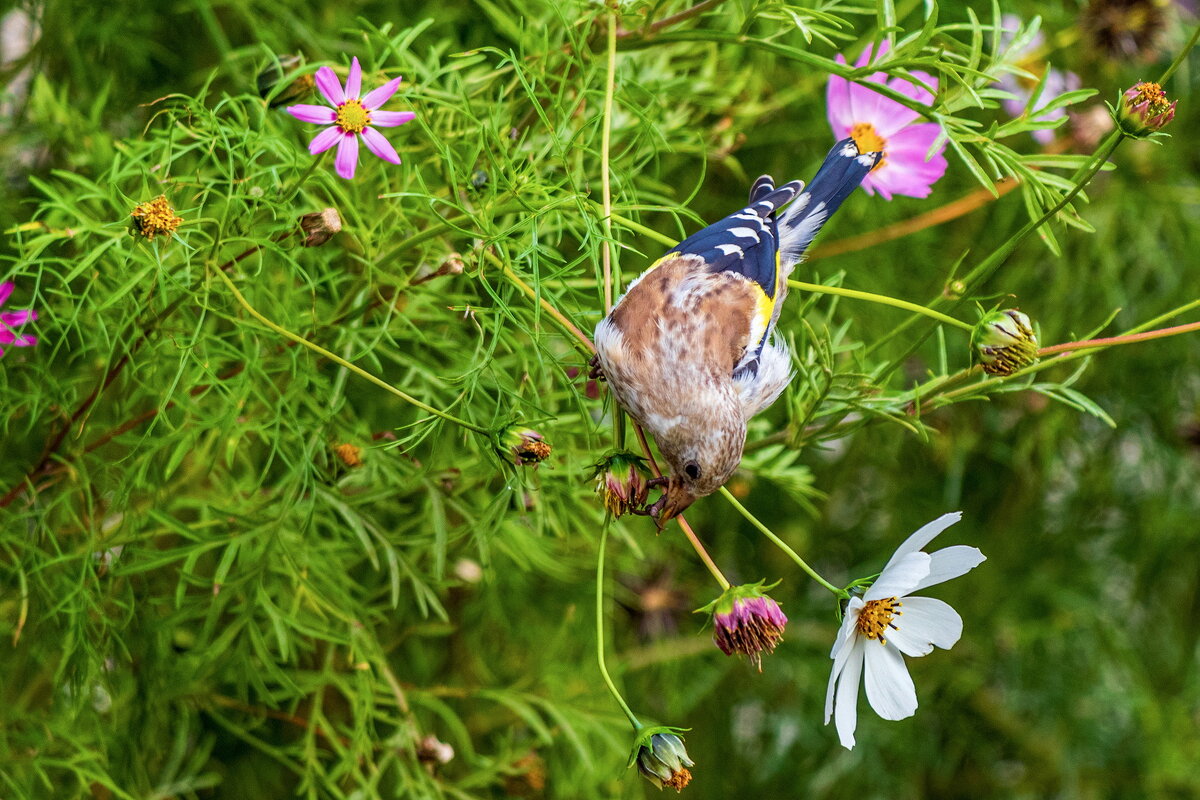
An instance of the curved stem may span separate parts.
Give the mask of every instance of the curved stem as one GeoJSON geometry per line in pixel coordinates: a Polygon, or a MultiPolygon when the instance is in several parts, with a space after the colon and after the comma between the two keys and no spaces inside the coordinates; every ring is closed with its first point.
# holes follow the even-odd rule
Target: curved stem
{"type": "Polygon", "coordinates": [[[281,193],[282,198],[281,203],[288,203],[303,186],[305,182],[321,164],[324,160],[328,151],[326,151],[311,160],[309,167],[302,173],[288,189],[281,193]]]}
{"type": "Polygon", "coordinates": [[[973,331],[973,326],[950,316],[921,305],[888,296],[840,287],[822,285],[793,280],[788,280],[788,285],[801,290],[816,293],[843,296],[903,309],[927,316],[931,318],[967,331],[973,331]]]}
{"type": "Polygon", "coordinates": [[[497,256],[489,250],[485,250],[484,255],[491,263],[501,269],[505,276],[516,285],[528,296],[535,301],[557,322],[580,342],[587,351],[594,353],[595,347],[589,338],[563,314],[516,274],[512,269],[497,256]]]}
{"type": "Polygon", "coordinates": [[[597,644],[597,663],[603,679],[610,693],[615,699],[636,732],[643,727],[626,702],[610,676],[606,666],[605,657],[604,614],[604,570],[606,546],[610,519],[607,519],[602,529],[597,560],[596,579],[596,613],[595,617],[597,644]]]}
{"type": "Polygon", "coordinates": [[[777,546],[785,552],[800,568],[819,584],[840,598],[848,597],[848,593],[843,589],[835,586],[826,580],[810,566],[788,545],[759,520],[735,498],[727,488],[721,487],[720,491],[729,502],[754,526],[777,546]]]}
{"type": "Polygon", "coordinates": [[[225,275],[223,271],[217,270],[215,274],[222,280],[234,295],[239,304],[252,316],[265,326],[288,339],[315,352],[340,365],[422,410],[472,431],[486,435],[490,431],[485,427],[473,424],[431,406],[411,396],[369,372],[322,347],[278,325],[263,315],[251,306],[229,277],[225,275]]]}

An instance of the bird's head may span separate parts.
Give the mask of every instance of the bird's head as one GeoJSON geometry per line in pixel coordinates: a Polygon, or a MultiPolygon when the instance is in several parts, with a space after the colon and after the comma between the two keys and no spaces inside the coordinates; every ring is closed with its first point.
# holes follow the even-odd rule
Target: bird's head
{"type": "Polygon", "coordinates": [[[659,446],[670,465],[671,469],[657,517],[660,526],[681,513],[698,498],[712,493],[724,484],[740,463],[746,435],[745,423],[739,414],[709,416],[689,424],[674,426],[667,434],[658,437],[659,446]]]}

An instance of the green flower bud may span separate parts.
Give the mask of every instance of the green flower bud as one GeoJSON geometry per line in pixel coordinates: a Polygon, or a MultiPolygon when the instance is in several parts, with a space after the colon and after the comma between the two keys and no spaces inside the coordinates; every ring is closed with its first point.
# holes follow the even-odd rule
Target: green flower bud
{"type": "Polygon", "coordinates": [[[986,373],[993,375],[1006,376],[1038,360],[1038,343],[1028,316],[1015,309],[989,312],[976,324],[971,337],[971,349],[986,373]]]}
{"type": "Polygon", "coordinates": [[[600,495],[605,508],[617,517],[644,506],[649,489],[648,482],[649,474],[645,467],[645,459],[628,452],[617,452],[606,457],[595,465],[593,476],[597,481],[596,492],[600,495]]]}
{"type": "Polygon", "coordinates": [[[1123,130],[1133,136],[1143,137],[1160,130],[1174,118],[1177,101],[1170,101],[1159,84],[1150,82],[1139,82],[1122,94],[1116,120],[1123,130]]]}
{"type": "Polygon", "coordinates": [[[641,774],[658,788],[670,787],[679,792],[691,781],[690,767],[695,765],[688,756],[682,740],[677,734],[687,730],[663,726],[654,726],[640,730],[627,766],[632,766],[636,763],[641,774]]]}

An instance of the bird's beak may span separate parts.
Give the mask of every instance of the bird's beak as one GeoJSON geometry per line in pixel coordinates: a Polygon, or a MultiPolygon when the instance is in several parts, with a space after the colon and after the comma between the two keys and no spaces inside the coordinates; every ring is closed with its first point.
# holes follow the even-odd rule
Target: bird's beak
{"type": "Polygon", "coordinates": [[[656,518],[657,523],[660,529],[669,521],[683,512],[695,501],[696,497],[684,485],[672,482],[667,488],[663,497],[663,504],[656,518]]]}

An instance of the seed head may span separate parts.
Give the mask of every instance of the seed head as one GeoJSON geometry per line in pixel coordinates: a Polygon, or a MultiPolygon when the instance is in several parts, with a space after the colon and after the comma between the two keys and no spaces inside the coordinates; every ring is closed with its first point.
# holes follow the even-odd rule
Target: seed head
{"type": "Polygon", "coordinates": [[[349,443],[342,443],[333,448],[335,454],[347,467],[354,468],[358,467],[362,465],[361,448],[349,443]]]}
{"type": "Polygon", "coordinates": [[[988,313],[976,324],[971,337],[972,350],[985,372],[992,375],[1007,376],[1037,361],[1038,343],[1028,316],[1015,309],[1009,309],[988,313]]]}

